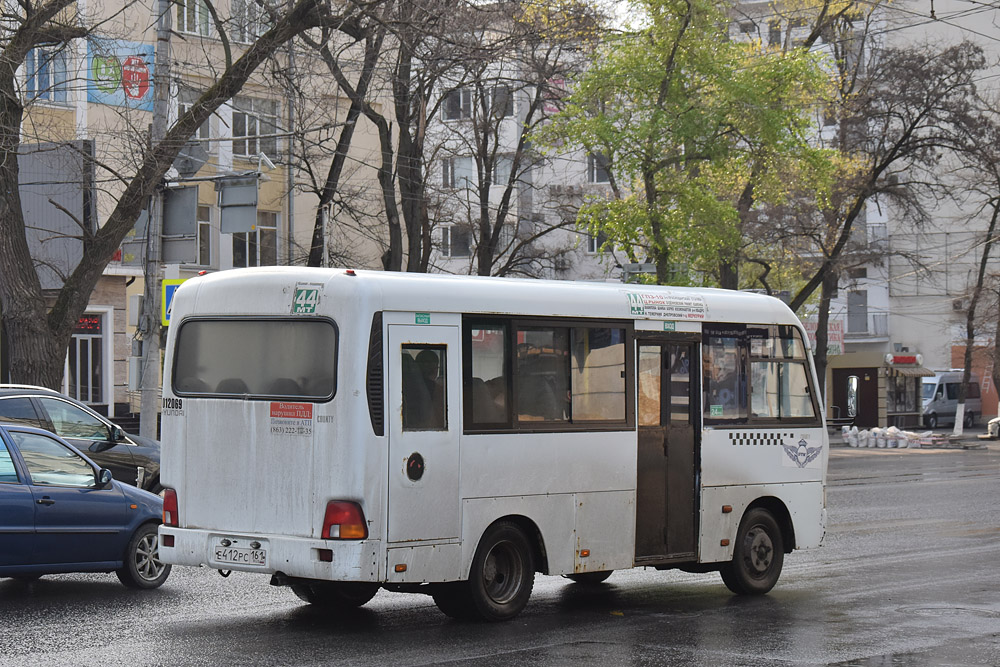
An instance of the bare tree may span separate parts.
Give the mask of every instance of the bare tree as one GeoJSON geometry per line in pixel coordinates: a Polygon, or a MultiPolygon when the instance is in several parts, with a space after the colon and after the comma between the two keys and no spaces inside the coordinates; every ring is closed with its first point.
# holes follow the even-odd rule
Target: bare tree
{"type": "Polygon", "coordinates": [[[4,274],[0,284],[0,304],[10,350],[12,381],[58,387],[70,337],[102,272],[162,182],[164,176],[189,138],[219,107],[236,95],[259,67],[286,42],[306,30],[328,26],[354,34],[358,4],[332,6],[320,0],[298,0],[275,11],[269,28],[233,60],[224,28],[221,32],[226,50],[225,64],[215,81],[167,131],[162,140],[137,146],[133,168],[108,172],[121,187],[113,209],[101,227],[81,230],[82,259],[51,298],[43,292],[26,237],[26,227],[19,195],[18,153],[25,116],[17,71],[33,48],[86,37],[95,29],[76,11],[72,0],[23,1],[17,5],[17,12],[5,15],[6,29],[0,48],[0,187],[5,194],[0,200],[0,264],[4,274]]]}
{"type": "Polygon", "coordinates": [[[502,3],[473,10],[469,30],[477,45],[468,59],[448,74],[442,94],[448,119],[433,136],[445,181],[435,194],[444,218],[469,232],[471,251],[467,270],[482,275],[539,275],[554,268],[569,248],[543,243],[555,230],[574,227],[579,201],[551,194],[550,188],[538,181],[541,170],[552,165],[552,158],[532,148],[531,135],[557,110],[564,83],[582,69],[600,19],[588,6],[570,4],[557,9],[521,3],[502,3]]]}
{"type": "MultiPolygon", "coordinates": [[[[862,65],[842,74],[843,87],[838,96],[835,146],[846,161],[829,196],[828,208],[798,231],[813,243],[815,262],[808,270],[809,277],[789,303],[795,311],[804,305],[818,288],[822,288],[821,303],[828,303],[838,284],[830,274],[841,274],[850,258],[856,223],[876,197],[893,202],[914,225],[928,218],[923,199],[933,188],[932,178],[941,155],[954,149],[974,85],[975,74],[986,65],[982,52],[975,44],[963,43],[939,50],[930,46],[880,49],[870,52],[862,65]]],[[[817,329],[818,362],[823,362],[827,343],[827,329],[817,329]]]]}

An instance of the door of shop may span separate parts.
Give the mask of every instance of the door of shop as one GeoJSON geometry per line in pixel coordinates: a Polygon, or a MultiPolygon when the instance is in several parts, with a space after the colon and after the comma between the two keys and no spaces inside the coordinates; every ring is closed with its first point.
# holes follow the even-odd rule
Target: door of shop
{"type": "Polygon", "coordinates": [[[878,426],[878,371],[874,368],[853,368],[841,369],[832,370],[832,379],[833,385],[832,394],[834,410],[831,416],[843,418],[850,416],[848,399],[852,382],[851,378],[856,377],[856,394],[857,398],[856,413],[853,424],[860,428],[870,428],[878,426]]]}

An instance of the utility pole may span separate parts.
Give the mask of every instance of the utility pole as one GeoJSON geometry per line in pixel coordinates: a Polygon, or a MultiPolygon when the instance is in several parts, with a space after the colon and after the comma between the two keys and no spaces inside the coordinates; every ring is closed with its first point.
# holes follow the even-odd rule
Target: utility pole
{"type": "MultiPolygon", "coordinates": [[[[157,188],[152,197],[147,227],[142,328],[142,350],[140,408],[140,436],[156,439],[159,402],[160,376],[160,286],[162,259],[163,186],[157,188]]],[[[171,5],[170,0],[158,0],[158,6],[154,72],[154,95],[150,142],[154,146],[165,137],[169,114],[171,5]]]]}

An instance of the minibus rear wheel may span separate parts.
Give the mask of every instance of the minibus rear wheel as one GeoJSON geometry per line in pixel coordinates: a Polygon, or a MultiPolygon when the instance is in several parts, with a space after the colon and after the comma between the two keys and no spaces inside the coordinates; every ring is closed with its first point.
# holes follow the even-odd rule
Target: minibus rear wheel
{"type": "Polygon", "coordinates": [[[741,595],[762,595],[771,590],[779,578],[783,563],[784,547],[781,530],[771,513],[760,507],[748,510],[740,524],[732,560],[721,567],[720,572],[724,583],[732,592],[741,595]]]}
{"type": "Polygon", "coordinates": [[[311,581],[290,584],[291,589],[301,600],[317,606],[329,609],[350,609],[362,606],[371,600],[379,590],[379,585],[362,582],[345,582],[311,581]]]}
{"type": "Polygon", "coordinates": [[[521,528],[513,522],[499,521],[491,526],[483,536],[473,560],[468,583],[469,600],[471,609],[478,618],[488,621],[502,621],[514,618],[526,606],[532,590],[534,578],[534,561],[531,543],[521,528]]]}

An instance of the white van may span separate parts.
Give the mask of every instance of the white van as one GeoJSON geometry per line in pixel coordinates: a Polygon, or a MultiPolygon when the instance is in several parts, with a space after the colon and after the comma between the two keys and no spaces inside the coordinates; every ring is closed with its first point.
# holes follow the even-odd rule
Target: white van
{"type": "MultiPolygon", "coordinates": [[[[958,403],[960,386],[964,372],[959,368],[945,371],[935,371],[935,376],[923,377],[922,392],[923,418],[924,425],[929,428],[935,428],[946,423],[954,424],[958,403]]],[[[977,375],[973,373],[967,388],[964,418],[963,423],[966,428],[973,426],[977,416],[981,415],[981,397],[979,379],[977,375]]]]}

